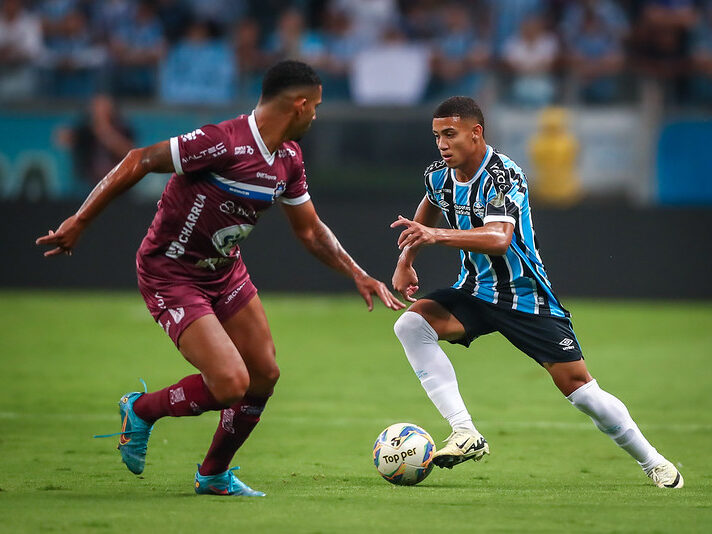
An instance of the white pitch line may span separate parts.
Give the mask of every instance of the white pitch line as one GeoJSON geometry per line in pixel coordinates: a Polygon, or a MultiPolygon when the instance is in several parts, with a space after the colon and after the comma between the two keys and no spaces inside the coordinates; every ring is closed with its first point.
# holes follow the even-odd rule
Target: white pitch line
{"type": "MultiPolygon", "coordinates": [[[[552,429],[587,430],[593,428],[593,423],[584,421],[579,422],[545,421],[511,421],[506,420],[490,421],[476,419],[477,425],[482,428],[499,429],[515,428],[526,429],[552,429]]],[[[318,419],[321,426],[344,426],[352,424],[376,424],[387,425],[393,422],[393,419],[354,417],[325,418],[317,416],[311,417],[268,414],[265,418],[265,422],[273,421],[282,424],[295,424],[302,425],[318,419]]],[[[70,413],[62,413],[54,414],[42,413],[44,419],[71,420],[106,422],[117,422],[117,415],[102,414],[70,413]]],[[[640,424],[643,429],[658,430],[668,430],[678,432],[695,431],[712,432],[712,424],[681,423],[663,424],[653,424],[640,424]]],[[[9,420],[20,419],[24,417],[33,417],[37,414],[25,414],[18,412],[0,412],[0,420],[9,420]]]]}

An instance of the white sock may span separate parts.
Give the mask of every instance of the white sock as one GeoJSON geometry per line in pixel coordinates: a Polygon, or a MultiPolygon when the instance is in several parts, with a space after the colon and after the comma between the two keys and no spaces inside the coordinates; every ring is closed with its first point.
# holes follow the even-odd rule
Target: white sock
{"type": "Polygon", "coordinates": [[[590,417],[598,428],[612,439],[635,459],[646,473],[665,460],[658,452],[645,438],[633,420],[624,404],[617,398],[603,390],[599,387],[596,380],[592,380],[571,393],[567,398],[576,408],[590,417]]]}
{"type": "Polygon", "coordinates": [[[428,396],[444,418],[448,421],[453,430],[465,430],[476,431],[469,413],[460,394],[456,377],[453,367],[447,356],[438,344],[438,335],[428,322],[418,313],[407,311],[395,323],[394,330],[404,349],[407,357],[428,396]]]}

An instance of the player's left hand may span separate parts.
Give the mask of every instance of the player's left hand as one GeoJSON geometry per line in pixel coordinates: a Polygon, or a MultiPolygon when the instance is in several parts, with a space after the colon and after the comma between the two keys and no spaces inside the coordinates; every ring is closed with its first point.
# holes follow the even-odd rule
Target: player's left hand
{"type": "Polygon", "coordinates": [[[74,214],[63,222],[56,231],[49,230],[47,234],[36,239],[36,245],[56,245],[56,247],[43,253],[45,257],[55,256],[61,254],[72,255],[72,250],[84,228],[84,226],[74,214]]]}
{"type": "Polygon", "coordinates": [[[398,240],[398,247],[401,251],[406,247],[416,247],[435,244],[437,240],[437,229],[428,227],[399,215],[396,221],[392,222],[390,227],[395,228],[399,226],[403,226],[407,227],[401,233],[398,240]]]}
{"type": "Polygon", "coordinates": [[[357,276],[354,279],[357,289],[365,301],[368,307],[368,311],[372,311],[373,307],[373,303],[372,294],[376,294],[386,307],[393,310],[399,310],[405,308],[405,304],[398,300],[388,289],[384,283],[367,275],[357,276]]]}

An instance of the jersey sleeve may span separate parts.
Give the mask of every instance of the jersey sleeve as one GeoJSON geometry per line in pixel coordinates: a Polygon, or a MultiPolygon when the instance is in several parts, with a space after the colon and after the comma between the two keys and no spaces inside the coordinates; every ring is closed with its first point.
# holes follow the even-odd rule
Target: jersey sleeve
{"type": "Polygon", "coordinates": [[[295,163],[293,171],[288,179],[284,192],[276,199],[283,204],[295,206],[302,204],[310,200],[310,196],[308,192],[308,187],[305,168],[301,151],[299,149],[294,157],[295,163]]]}
{"type": "Polygon", "coordinates": [[[485,187],[487,202],[483,222],[485,224],[492,222],[507,222],[516,226],[520,211],[522,208],[525,198],[525,194],[520,188],[518,179],[512,177],[509,170],[501,171],[497,173],[488,175],[488,182],[485,187]]]}
{"type": "Polygon", "coordinates": [[[430,203],[439,208],[440,207],[438,202],[433,191],[433,187],[431,181],[431,173],[426,172],[424,176],[424,180],[425,186],[426,196],[430,203]]]}
{"type": "Polygon", "coordinates": [[[231,154],[230,140],[228,134],[219,125],[206,125],[193,131],[170,139],[170,151],[176,174],[184,174],[209,169],[219,170],[225,167],[231,154]]]}

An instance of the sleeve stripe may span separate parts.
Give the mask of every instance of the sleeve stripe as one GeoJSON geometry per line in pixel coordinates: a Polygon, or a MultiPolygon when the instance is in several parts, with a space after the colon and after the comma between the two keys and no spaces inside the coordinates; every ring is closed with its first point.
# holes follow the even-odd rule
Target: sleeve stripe
{"type": "Polygon", "coordinates": [[[500,215],[489,215],[484,218],[483,223],[485,225],[491,222],[507,222],[511,224],[516,226],[516,220],[514,217],[506,215],[498,216],[500,215]]]}
{"type": "Polygon", "coordinates": [[[310,200],[310,196],[308,192],[306,192],[298,197],[290,198],[282,196],[278,197],[278,201],[284,204],[294,206],[302,204],[310,200]]]}
{"type": "Polygon", "coordinates": [[[175,172],[180,175],[184,174],[181,163],[179,151],[178,138],[176,137],[170,137],[170,147],[171,155],[174,166],[175,172]]]}

